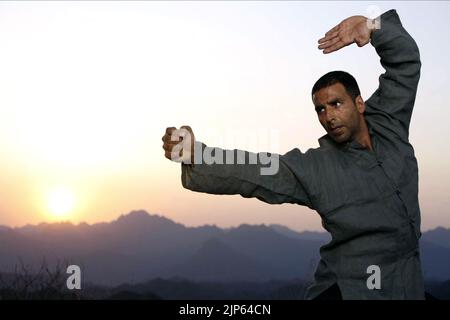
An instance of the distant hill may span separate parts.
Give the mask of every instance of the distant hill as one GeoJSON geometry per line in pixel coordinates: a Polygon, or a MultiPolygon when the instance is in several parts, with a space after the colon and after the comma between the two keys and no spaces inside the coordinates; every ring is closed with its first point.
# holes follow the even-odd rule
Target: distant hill
{"type": "Polygon", "coordinates": [[[441,227],[436,227],[438,228],[425,232],[423,235],[421,239],[439,246],[450,248],[450,228],[448,229],[441,227]]]}
{"type": "Polygon", "coordinates": [[[299,239],[310,240],[315,240],[320,241],[327,242],[331,241],[331,237],[329,233],[324,232],[312,231],[308,231],[298,232],[288,228],[288,227],[281,225],[275,224],[273,224],[269,226],[277,232],[288,237],[299,239]]]}
{"type": "MultiPolygon", "coordinates": [[[[85,224],[74,225],[69,223],[39,224],[35,226],[29,225],[19,228],[0,228],[0,272],[11,272],[20,257],[27,265],[38,268],[44,256],[48,264],[63,260],[82,267],[84,280],[101,285],[115,286],[125,283],[136,284],[160,277],[165,278],[180,277],[195,281],[251,281],[260,282],[274,279],[283,280],[296,278],[311,281],[319,256],[319,247],[329,241],[329,237],[326,233],[314,232],[297,232],[283,226],[275,225],[242,225],[236,228],[222,229],[215,226],[187,227],[159,215],[151,215],[144,211],[134,211],[109,223],[85,224]]],[[[430,279],[443,280],[450,279],[450,247],[446,246],[450,237],[446,238],[448,230],[426,231],[423,236],[422,247],[424,271],[426,277],[430,279]]]]}

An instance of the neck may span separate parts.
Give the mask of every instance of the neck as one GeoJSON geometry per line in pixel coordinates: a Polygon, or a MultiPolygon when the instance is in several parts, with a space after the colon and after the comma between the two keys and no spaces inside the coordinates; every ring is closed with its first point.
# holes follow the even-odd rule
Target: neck
{"type": "Polygon", "coordinates": [[[359,132],[355,134],[354,139],[365,148],[370,150],[373,151],[373,148],[368,128],[367,124],[364,118],[362,118],[359,132]]]}

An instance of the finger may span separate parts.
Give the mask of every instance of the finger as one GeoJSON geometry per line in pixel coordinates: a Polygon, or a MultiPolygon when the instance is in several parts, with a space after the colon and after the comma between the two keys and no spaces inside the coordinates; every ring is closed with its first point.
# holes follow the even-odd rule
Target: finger
{"type": "Polygon", "coordinates": [[[317,47],[322,50],[323,49],[329,48],[330,47],[334,45],[341,40],[339,39],[341,38],[337,37],[331,40],[321,44],[317,47]]]}
{"type": "Polygon", "coordinates": [[[181,138],[177,140],[175,136],[173,135],[165,135],[162,140],[165,143],[171,143],[176,144],[182,141],[182,137],[179,137],[181,138]]]}
{"type": "Polygon", "coordinates": [[[161,140],[164,142],[170,142],[171,140],[172,135],[168,134],[165,134],[162,138],[161,140]]]}
{"type": "Polygon", "coordinates": [[[339,36],[339,31],[337,31],[332,33],[331,33],[322,38],[318,40],[318,43],[323,43],[331,40],[339,36]]]}
{"type": "Polygon", "coordinates": [[[170,153],[177,144],[174,144],[164,143],[163,146],[162,146],[165,151],[170,151],[170,153]]]}
{"type": "MultiPolygon", "coordinates": [[[[186,126],[181,126],[180,129],[183,129],[187,131],[191,138],[194,136],[192,129],[190,126],[184,125],[186,126]]],[[[182,132],[182,136],[185,136],[185,132],[182,132]]]]}
{"type": "Polygon", "coordinates": [[[172,131],[172,134],[168,136],[167,141],[173,143],[180,143],[184,138],[184,131],[180,129],[176,129],[178,130],[172,131]]]}
{"type": "Polygon", "coordinates": [[[172,152],[170,151],[165,151],[165,157],[170,160],[175,160],[173,159],[172,158],[172,152]]]}
{"type": "Polygon", "coordinates": [[[165,153],[165,157],[170,160],[173,161],[177,162],[181,162],[182,158],[182,157],[181,153],[180,155],[173,154],[173,152],[167,151],[165,153]]]}
{"type": "Polygon", "coordinates": [[[337,25],[331,29],[327,32],[324,34],[327,36],[332,33],[338,30],[340,26],[340,24],[337,25]]]}
{"type": "Polygon", "coordinates": [[[183,135],[179,134],[181,133],[181,129],[177,129],[173,127],[169,128],[167,128],[166,131],[167,133],[162,137],[162,141],[164,142],[177,143],[181,142],[183,139],[183,135]]]}
{"type": "Polygon", "coordinates": [[[338,42],[332,46],[328,48],[323,51],[324,54],[330,53],[338,50],[348,45],[344,43],[346,42],[340,41],[338,42]]]}
{"type": "Polygon", "coordinates": [[[170,146],[172,147],[177,145],[182,144],[182,141],[174,141],[166,140],[165,142],[164,140],[163,146],[165,145],[170,146]]]}
{"type": "Polygon", "coordinates": [[[329,39],[336,37],[339,34],[340,30],[337,30],[332,32],[328,32],[318,41],[327,41],[325,40],[329,39]]]}
{"type": "Polygon", "coordinates": [[[165,157],[171,160],[172,160],[176,159],[180,157],[180,153],[177,153],[179,154],[173,152],[173,150],[165,150],[165,157]]]}
{"type": "Polygon", "coordinates": [[[174,127],[169,127],[167,128],[166,129],[166,134],[170,134],[169,135],[175,130],[177,129],[174,127]]]}
{"type": "Polygon", "coordinates": [[[180,127],[181,128],[183,128],[189,131],[190,132],[192,132],[192,128],[189,126],[185,125],[180,127]]]}

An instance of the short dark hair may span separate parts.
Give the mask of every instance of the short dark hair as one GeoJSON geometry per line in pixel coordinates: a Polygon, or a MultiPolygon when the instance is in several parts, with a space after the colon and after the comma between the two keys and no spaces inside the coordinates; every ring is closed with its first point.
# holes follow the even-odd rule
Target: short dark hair
{"type": "Polygon", "coordinates": [[[312,89],[311,96],[312,96],[318,91],[323,88],[328,87],[337,83],[341,83],[344,87],[347,93],[352,99],[354,101],[360,94],[359,87],[354,77],[350,74],[344,71],[332,71],[327,73],[317,80],[312,89]]]}

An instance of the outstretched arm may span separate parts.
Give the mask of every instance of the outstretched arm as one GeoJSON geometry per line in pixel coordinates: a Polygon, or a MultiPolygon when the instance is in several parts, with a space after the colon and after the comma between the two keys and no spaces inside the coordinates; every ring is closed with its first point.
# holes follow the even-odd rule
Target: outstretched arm
{"type": "Polygon", "coordinates": [[[421,64],[419,50],[414,40],[402,26],[399,16],[395,10],[389,10],[376,19],[380,22],[378,29],[369,19],[362,16],[356,16],[348,18],[332,29],[319,41],[319,49],[323,49],[325,53],[330,53],[353,43],[363,46],[369,42],[374,46],[380,58],[380,62],[386,72],[379,77],[379,87],[366,102],[366,115],[380,114],[397,122],[404,133],[408,136],[410,121],[414,105],[420,74],[421,64]]]}
{"type": "Polygon", "coordinates": [[[234,163],[226,164],[225,159],[222,163],[206,163],[190,165],[186,164],[182,164],[182,186],[193,191],[202,192],[213,194],[238,194],[246,198],[254,197],[264,202],[272,204],[293,203],[307,206],[312,208],[312,204],[310,200],[303,181],[289,168],[284,159],[290,154],[283,155],[262,153],[256,153],[240,150],[224,150],[220,148],[215,148],[209,147],[202,143],[197,141],[196,148],[199,148],[203,154],[212,154],[215,159],[223,159],[232,154],[234,159],[234,163]],[[267,155],[270,155],[272,169],[278,170],[267,170],[270,174],[261,174],[268,168],[267,164],[262,164],[262,159],[268,159],[267,155]],[[257,160],[251,164],[251,159],[257,160]]]}
{"type": "Polygon", "coordinates": [[[182,174],[181,179],[183,187],[194,191],[214,194],[227,195],[238,194],[246,198],[254,197],[269,204],[293,203],[313,208],[307,191],[306,180],[299,172],[294,173],[288,164],[286,160],[295,161],[299,168],[306,165],[305,156],[298,149],[283,155],[264,153],[254,153],[237,149],[229,150],[209,147],[199,141],[196,141],[191,128],[183,125],[184,131],[181,135],[175,127],[167,128],[162,140],[166,158],[181,163],[182,174]],[[185,143],[184,147],[181,141],[185,143]]]}

